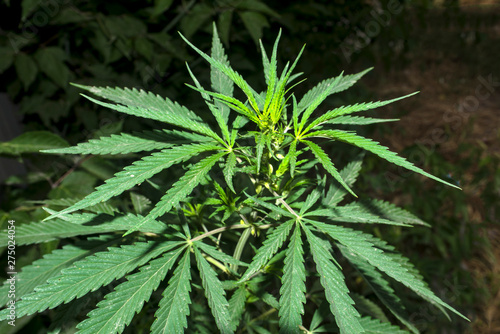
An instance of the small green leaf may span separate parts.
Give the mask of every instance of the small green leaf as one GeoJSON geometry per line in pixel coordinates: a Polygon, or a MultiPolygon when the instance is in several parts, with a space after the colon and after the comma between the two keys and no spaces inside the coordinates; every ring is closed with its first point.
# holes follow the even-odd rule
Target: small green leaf
{"type": "Polygon", "coordinates": [[[36,77],[38,72],[38,68],[37,64],[33,61],[32,57],[29,56],[24,53],[19,53],[15,58],[14,64],[19,78],[23,84],[25,92],[34,81],[36,77]]]}
{"type": "Polygon", "coordinates": [[[60,49],[56,47],[47,47],[39,50],[35,53],[35,57],[39,66],[40,70],[44,73],[53,81],[61,87],[64,88],[68,86],[70,74],[69,70],[64,63],[66,56],[64,52],[60,49]]]}

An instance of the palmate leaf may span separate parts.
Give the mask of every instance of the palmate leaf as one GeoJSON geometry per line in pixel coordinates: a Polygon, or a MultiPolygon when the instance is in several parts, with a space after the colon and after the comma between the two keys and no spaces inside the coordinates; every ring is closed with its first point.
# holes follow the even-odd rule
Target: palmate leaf
{"type": "Polygon", "coordinates": [[[350,132],[339,130],[322,130],[308,135],[308,136],[325,137],[345,142],[364,149],[371,152],[388,161],[394,164],[428,177],[432,179],[458,189],[462,189],[460,187],[436,177],[415,166],[404,158],[391,151],[386,147],[381,145],[377,142],[350,132]]]}
{"type": "MultiPolygon", "coordinates": [[[[109,250],[97,253],[80,261],[74,263],[72,267],[62,270],[61,275],[56,276],[49,279],[47,284],[37,287],[34,293],[25,296],[16,305],[16,317],[20,317],[53,308],[63,303],[67,303],[75,298],[79,298],[89,292],[94,291],[104,285],[108,284],[115,279],[123,277],[127,273],[142,265],[151,259],[178,246],[182,243],[170,241],[164,242],[150,242],[138,242],[132,245],[125,245],[119,248],[114,247],[110,247],[109,250]]],[[[0,311],[0,320],[5,320],[9,310],[0,311]]]]}
{"type": "MultiPolygon", "coordinates": [[[[377,238],[367,234],[347,228],[339,226],[325,224],[320,222],[311,221],[310,223],[346,247],[352,252],[364,259],[374,266],[394,279],[412,290],[419,295],[425,298],[435,304],[448,309],[458,315],[466,319],[466,317],[444,302],[431,291],[423,280],[410,271],[398,261],[393,258],[394,254],[384,253],[381,249],[374,247],[372,240],[377,240],[377,238]]],[[[403,258],[398,253],[397,258],[403,258]]]]}
{"type": "MultiPolygon", "coordinates": [[[[93,254],[119,242],[123,244],[123,239],[112,236],[102,236],[98,238],[89,238],[88,240],[80,241],[73,245],[67,245],[60,249],[55,249],[52,253],[44,255],[43,258],[35,261],[31,264],[23,267],[21,272],[17,273],[16,294],[16,300],[33,291],[35,287],[42,285],[51,277],[55,275],[64,269],[70,266],[75,262],[93,254]]],[[[0,306],[6,305],[9,300],[8,295],[10,284],[6,281],[0,289],[0,306]]]]}
{"type": "Polygon", "coordinates": [[[141,310],[145,302],[148,301],[153,291],[157,289],[160,283],[174,264],[179,255],[185,250],[181,247],[163,255],[162,257],[151,261],[148,265],[141,267],[139,272],[135,274],[125,277],[128,279],[116,287],[115,291],[105,296],[105,299],[97,304],[97,308],[93,310],[88,314],[88,318],[77,325],[80,334],[110,334],[121,333],[125,326],[129,324],[135,314],[141,310]]]}
{"type": "Polygon", "coordinates": [[[304,256],[300,231],[300,225],[297,224],[289,243],[284,262],[282,285],[280,292],[281,297],[280,301],[279,318],[280,332],[288,334],[301,333],[299,326],[303,324],[301,317],[304,313],[304,305],[306,301],[305,294],[306,290],[305,283],[306,276],[304,262],[304,256]]]}
{"type": "Polygon", "coordinates": [[[105,87],[93,87],[74,84],[75,86],[88,91],[98,96],[119,104],[114,104],[103,102],[82,94],[86,98],[95,103],[108,108],[131,115],[147,118],[163,122],[200,133],[222,142],[219,136],[214,132],[210,128],[200,117],[185,107],[173,102],[169,99],[142,90],[105,87]]]}
{"type": "Polygon", "coordinates": [[[196,259],[198,269],[199,269],[203,287],[211,310],[220,333],[226,334],[233,333],[229,311],[229,305],[227,300],[225,297],[225,292],[220,281],[217,277],[216,271],[214,271],[198,249],[197,247],[193,247],[196,259]]]}
{"type": "Polygon", "coordinates": [[[186,251],[177,266],[172,277],[169,281],[168,286],[163,293],[163,297],[155,314],[156,318],[151,328],[151,333],[178,333],[182,334],[187,326],[187,317],[189,314],[189,306],[191,302],[189,294],[191,290],[190,256],[190,252],[186,251]]]}
{"type": "Polygon", "coordinates": [[[107,200],[114,196],[116,196],[149,178],[167,168],[175,164],[185,161],[198,154],[206,151],[222,149],[220,147],[207,144],[194,144],[175,147],[157,152],[140,160],[135,162],[131,165],[125,167],[123,171],[117,173],[113,178],[106,180],[104,184],[96,188],[96,190],[74,205],[57,213],[52,215],[44,220],[51,219],[65,213],[69,213],[107,200]]]}
{"type": "Polygon", "coordinates": [[[206,176],[215,163],[227,153],[222,151],[221,153],[217,153],[202,160],[189,169],[165,194],[145,218],[135,226],[127,231],[124,235],[127,235],[140,229],[144,225],[168,212],[180,202],[186,198],[193,190],[206,176]]]}
{"type": "Polygon", "coordinates": [[[343,76],[339,81],[337,76],[323,81],[314,87],[305,94],[300,101],[297,109],[299,114],[301,113],[308,107],[330,86],[337,80],[338,80],[337,86],[329,91],[330,95],[336,93],[340,92],[347,89],[356,83],[361,77],[373,68],[370,68],[356,74],[343,76]]]}
{"type": "Polygon", "coordinates": [[[375,267],[370,264],[364,259],[348,250],[345,246],[339,245],[339,248],[343,255],[360,273],[365,279],[377,297],[389,310],[392,314],[415,334],[419,333],[418,329],[409,321],[409,317],[399,297],[395,293],[389,283],[375,267]]]}
{"type": "Polygon", "coordinates": [[[309,147],[314,155],[327,171],[346,189],[354,196],[357,197],[356,195],[350,188],[343,179],[326,153],[316,144],[310,141],[306,140],[300,140],[309,147]]]}
{"type": "Polygon", "coordinates": [[[282,246],[294,224],[295,220],[290,220],[286,222],[281,224],[268,236],[261,247],[257,251],[248,268],[242,277],[239,281],[240,282],[246,281],[272,258],[277,251],[282,246]]]}
{"type": "Polygon", "coordinates": [[[326,298],[330,305],[330,309],[340,330],[341,334],[352,334],[363,333],[363,328],[360,322],[360,315],[354,307],[354,302],[349,296],[349,291],[345,283],[345,278],[337,266],[332,262],[333,258],[329,250],[323,246],[323,241],[314,235],[306,225],[303,225],[314,261],[319,275],[321,284],[324,288],[326,298]]]}
{"type": "Polygon", "coordinates": [[[125,154],[169,148],[178,144],[189,144],[195,142],[205,142],[213,139],[197,134],[183,131],[167,130],[154,130],[150,131],[137,132],[132,134],[127,134],[123,133],[118,135],[113,134],[109,137],[102,137],[98,139],[92,139],[88,142],[79,144],[75,146],[59,149],[42,150],[42,152],[47,153],[74,154],[125,154]]]}

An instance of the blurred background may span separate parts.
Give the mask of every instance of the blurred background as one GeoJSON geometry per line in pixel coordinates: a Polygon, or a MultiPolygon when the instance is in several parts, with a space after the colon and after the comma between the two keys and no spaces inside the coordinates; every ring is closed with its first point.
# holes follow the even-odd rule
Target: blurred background
{"type": "MultiPolygon", "coordinates": [[[[200,96],[183,84],[191,82],[185,66],[186,60],[202,83],[209,81],[209,66],[182,41],[177,32],[181,32],[197,46],[208,52],[211,43],[212,23],[216,23],[232,64],[257,90],[264,88],[258,39],[269,51],[280,28],[282,32],[279,57],[282,66],[297,55],[304,43],[308,45],[296,69],[308,79],[294,91],[299,96],[320,81],[344,72],[351,74],[370,67],[375,68],[350,90],[334,96],[320,107],[324,111],[343,104],[389,99],[416,91],[421,94],[369,113],[380,118],[400,118],[398,122],[372,126],[359,130],[428,171],[463,188],[458,191],[392,166],[366,154],[361,178],[356,185],[356,193],[390,201],[405,208],[431,224],[431,228],[369,228],[410,258],[438,295],[471,319],[471,324],[452,316],[452,323],[432,307],[416,299],[409,300],[411,319],[424,333],[500,333],[500,0],[429,1],[380,0],[349,1],[153,0],[100,1],[94,0],[0,0],[0,227],[4,228],[8,219],[24,222],[36,221],[46,216],[40,201],[50,199],[55,206],[67,204],[57,200],[82,198],[123,166],[121,158],[47,156],[35,153],[40,149],[65,146],[111,134],[158,127],[154,122],[121,115],[94,105],[79,95],[79,90],[68,83],[128,87],[148,90],[175,100],[200,113],[206,112],[200,96]]],[[[57,241],[18,251],[17,267],[27,264],[58,247],[57,241]]],[[[356,153],[349,147],[331,145],[331,152],[340,166],[356,153]]],[[[34,333],[45,327],[39,318],[25,320],[34,333]]]]}

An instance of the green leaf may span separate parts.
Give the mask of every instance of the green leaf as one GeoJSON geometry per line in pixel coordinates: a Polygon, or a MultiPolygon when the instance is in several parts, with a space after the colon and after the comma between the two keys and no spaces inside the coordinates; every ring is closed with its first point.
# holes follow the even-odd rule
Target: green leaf
{"type": "Polygon", "coordinates": [[[167,287],[163,293],[163,297],[160,302],[159,307],[155,314],[156,318],[151,328],[151,333],[176,333],[183,334],[186,327],[187,329],[187,317],[190,313],[189,308],[191,301],[189,294],[191,290],[190,257],[190,253],[187,249],[175,270],[173,275],[169,282],[167,287]]]}
{"type": "Polygon", "coordinates": [[[347,89],[356,83],[361,77],[373,68],[370,68],[363,71],[353,75],[342,76],[339,81],[339,77],[334,77],[323,81],[307,92],[300,101],[298,105],[298,113],[300,114],[308,107],[324,92],[329,89],[329,93],[333,94],[347,89]],[[338,79],[337,86],[332,89],[331,85],[338,79]]]}
{"type": "Polygon", "coordinates": [[[144,196],[133,192],[130,193],[131,200],[134,210],[137,214],[141,214],[151,206],[151,200],[144,196]]]}
{"type": "Polygon", "coordinates": [[[224,177],[227,185],[235,194],[236,192],[233,185],[232,179],[236,171],[235,170],[237,159],[236,161],[236,156],[232,151],[230,154],[229,152],[226,162],[226,164],[223,170],[224,177]]]}
{"type": "Polygon", "coordinates": [[[354,302],[349,295],[349,290],[345,283],[345,278],[342,273],[333,262],[333,258],[329,250],[324,247],[322,240],[314,235],[307,226],[303,226],[305,231],[310,248],[320,279],[321,284],[325,289],[325,296],[330,305],[330,309],[340,330],[340,334],[352,334],[363,333],[363,328],[360,322],[360,315],[353,306],[354,302]]]}
{"type": "Polygon", "coordinates": [[[245,26],[253,40],[257,45],[259,40],[262,36],[263,29],[270,26],[268,21],[266,17],[260,13],[256,12],[248,11],[239,12],[241,18],[245,26]]]}
{"type": "Polygon", "coordinates": [[[117,111],[136,116],[164,122],[206,135],[217,140],[222,141],[216,133],[212,131],[208,125],[198,116],[188,109],[171,100],[152,93],[141,90],[104,87],[96,87],[73,84],[75,86],[88,91],[98,96],[119,104],[105,103],[82,94],[83,96],[97,104],[117,111]]]}
{"type": "MultiPolygon", "coordinates": [[[[118,278],[122,277],[127,273],[142,265],[151,259],[180,245],[182,242],[158,242],[139,242],[132,245],[125,245],[119,248],[111,247],[106,251],[97,253],[83,260],[74,263],[72,267],[62,270],[60,275],[49,279],[47,283],[36,288],[34,292],[23,297],[16,305],[16,317],[20,317],[53,308],[61,304],[69,302],[75,298],[78,298],[105,285],[118,278]]],[[[0,311],[0,320],[5,320],[9,310],[0,311]]]]}
{"type": "Polygon", "coordinates": [[[32,131],[30,132],[26,132],[8,142],[0,142],[0,154],[18,155],[25,153],[38,153],[40,150],[65,147],[69,145],[65,140],[50,132],[46,131],[32,131]]]}
{"type": "Polygon", "coordinates": [[[379,123],[388,122],[399,121],[399,119],[383,119],[367,117],[357,116],[339,116],[325,122],[325,123],[322,124],[338,124],[361,125],[366,125],[379,123]]]}
{"type": "MultiPolygon", "coordinates": [[[[83,259],[99,251],[105,250],[106,247],[116,244],[119,240],[123,244],[123,239],[110,236],[103,236],[99,238],[92,238],[78,242],[73,245],[67,245],[62,247],[62,249],[55,249],[52,253],[44,255],[42,259],[38,259],[31,264],[23,267],[21,272],[17,273],[17,281],[22,283],[16,285],[16,300],[33,291],[36,287],[46,283],[49,278],[59,273],[64,269],[69,267],[75,262],[83,259]]],[[[10,285],[10,282],[5,282],[0,289],[0,306],[5,306],[10,299],[8,298],[10,285]]]]}
{"type": "Polygon", "coordinates": [[[354,196],[357,197],[355,193],[354,193],[343,179],[326,153],[316,144],[310,141],[306,140],[300,141],[307,145],[311,150],[314,155],[327,171],[347,190],[354,196]]]}
{"type": "Polygon", "coordinates": [[[128,325],[136,313],[140,311],[144,305],[144,302],[148,301],[153,291],[157,289],[160,283],[165,277],[177,258],[185,248],[180,248],[163,255],[161,258],[151,261],[148,265],[141,267],[139,272],[133,275],[127,276],[127,281],[117,286],[114,292],[106,295],[105,299],[97,304],[97,308],[93,310],[87,315],[89,318],[83,321],[76,326],[81,334],[113,334],[122,332],[126,325],[128,325]]]}
{"type": "Polygon", "coordinates": [[[233,330],[237,329],[242,317],[243,313],[245,309],[246,299],[246,289],[244,285],[241,285],[233,294],[229,301],[229,310],[231,318],[231,325],[233,330]]]}
{"type": "Polygon", "coordinates": [[[11,48],[7,47],[0,47],[0,74],[1,74],[6,70],[11,67],[12,64],[14,60],[14,54],[11,48]]]}
{"type": "Polygon", "coordinates": [[[84,143],[80,143],[76,146],[59,149],[43,150],[44,153],[77,154],[122,154],[135,153],[143,151],[150,151],[168,148],[178,144],[188,144],[194,142],[201,142],[211,140],[204,136],[188,132],[171,130],[154,130],[150,131],[137,132],[132,134],[122,133],[118,135],[113,134],[109,137],[102,137],[98,139],[92,139],[88,142],[84,143]]]}
{"type": "Polygon", "coordinates": [[[193,247],[197,264],[202,280],[203,287],[211,310],[220,333],[226,334],[227,333],[233,333],[230,323],[231,320],[229,312],[229,304],[225,297],[225,292],[220,281],[217,277],[216,273],[202,255],[197,247],[193,247]]]}
{"type": "Polygon", "coordinates": [[[364,333],[371,334],[407,334],[407,331],[402,330],[398,327],[386,322],[380,322],[379,320],[368,317],[363,317],[360,322],[363,327],[365,331],[364,333]]]}
{"type": "Polygon", "coordinates": [[[52,215],[44,220],[51,219],[60,215],[72,212],[107,200],[122,193],[123,192],[142,182],[165,169],[173,165],[187,160],[195,155],[205,151],[221,149],[219,147],[206,144],[194,144],[192,145],[185,145],[163,150],[146,157],[124,168],[124,170],[117,173],[113,178],[106,180],[104,184],[96,188],[96,190],[74,205],[57,213],[52,215]]]}
{"type": "Polygon", "coordinates": [[[173,2],[173,0],[155,0],[154,3],[155,1],[154,7],[152,11],[152,16],[158,16],[162,14],[170,8],[173,2]]]}
{"type": "Polygon", "coordinates": [[[281,224],[270,233],[270,235],[266,236],[266,239],[261,247],[257,251],[251,262],[249,267],[239,281],[239,282],[243,282],[247,280],[254,274],[262,268],[274,255],[283,244],[287,237],[295,221],[296,220],[290,220],[286,222],[281,224]]]}
{"type": "Polygon", "coordinates": [[[142,226],[150,221],[159,217],[168,212],[180,202],[186,198],[193,190],[206,176],[215,163],[222,157],[228,153],[225,152],[221,152],[208,157],[197,163],[176,182],[173,185],[165,194],[145,218],[144,220],[131,229],[124,234],[127,235],[137,230],[142,226]]]}
{"type": "Polygon", "coordinates": [[[164,254],[161,258],[153,260],[147,265],[141,267],[139,272],[135,274],[127,276],[127,280],[116,287],[114,292],[107,294],[104,300],[97,304],[97,308],[93,310],[88,314],[88,318],[77,325],[80,334],[113,334],[123,332],[125,326],[129,324],[135,314],[139,312],[150,298],[152,293],[157,289],[160,283],[174,264],[179,255],[185,250],[182,247],[164,254]]]}
{"type": "MultiPolygon", "coordinates": [[[[317,118],[307,126],[303,133],[306,133],[313,128],[319,125],[326,123],[335,123],[336,118],[345,115],[360,111],[364,111],[377,108],[414,95],[419,93],[415,92],[410,94],[390,100],[357,104],[348,106],[343,106],[329,111],[317,118]]],[[[357,120],[361,123],[349,123],[352,124],[363,124],[364,122],[363,118],[350,118],[351,121],[357,120]]]]}
{"type": "Polygon", "coordinates": [[[19,78],[23,84],[25,92],[34,81],[37,75],[38,71],[37,64],[33,61],[32,57],[29,56],[24,53],[19,53],[15,58],[14,64],[19,78]]]}
{"type": "MultiPolygon", "coordinates": [[[[234,84],[232,80],[225,74],[216,67],[211,64],[211,86],[214,91],[229,97],[233,97],[234,88],[234,84]]],[[[231,67],[224,50],[223,46],[219,38],[216,27],[214,22],[213,28],[213,32],[212,47],[211,54],[212,58],[225,65],[231,67]]],[[[224,124],[228,124],[229,111],[228,107],[221,103],[216,101],[216,105],[220,110],[222,115],[222,119],[224,124]]]]}
{"type": "Polygon", "coordinates": [[[385,201],[372,199],[363,200],[358,203],[361,206],[366,210],[372,213],[393,221],[397,221],[402,223],[414,225],[421,225],[425,226],[430,227],[430,225],[422,220],[411,213],[403,209],[398,207],[391,203],[385,201]]]}
{"type": "Polygon", "coordinates": [[[377,297],[389,310],[392,314],[415,334],[419,333],[418,329],[409,321],[409,316],[399,297],[395,293],[389,283],[375,267],[370,264],[364,259],[348,250],[345,246],[340,245],[339,248],[343,255],[360,273],[365,279],[377,297]]]}
{"type": "Polygon", "coordinates": [[[296,333],[298,334],[302,332],[299,327],[303,324],[301,317],[304,313],[304,305],[306,301],[305,294],[306,290],[305,283],[306,276],[304,262],[304,254],[300,232],[300,225],[297,224],[288,246],[284,263],[282,282],[282,286],[280,290],[280,307],[279,312],[280,322],[280,333],[296,333]]]}
{"type": "Polygon", "coordinates": [[[321,135],[327,136],[330,138],[342,141],[364,149],[371,152],[388,161],[394,164],[428,177],[432,179],[458,189],[462,189],[461,188],[451,183],[445,181],[432,175],[417,167],[410,162],[391,151],[386,147],[381,145],[377,142],[370,139],[359,136],[353,133],[340,130],[323,130],[321,135]]]}
{"type": "Polygon", "coordinates": [[[70,72],[64,62],[66,58],[66,55],[63,50],[57,47],[46,47],[38,50],[35,54],[35,58],[39,66],[41,72],[45,73],[50,79],[63,88],[67,87],[69,82],[70,72]]]}
{"type": "MultiPolygon", "coordinates": [[[[394,261],[393,254],[385,253],[380,249],[375,247],[372,241],[378,239],[367,234],[347,228],[311,221],[312,224],[346,247],[352,252],[369,262],[369,263],[412,290],[417,294],[435,304],[446,308],[465,319],[468,319],[450,306],[444,302],[431,291],[421,278],[417,276],[399,263],[399,261],[394,261]]],[[[397,258],[403,259],[398,253],[397,258]]],[[[404,259],[406,263],[408,259],[404,259]]]]}
{"type": "MultiPolygon", "coordinates": [[[[349,187],[352,187],[359,175],[362,165],[362,156],[354,161],[349,162],[340,172],[340,176],[349,187]]],[[[343,200],[347,192],[344,188],[336,184],[332,183],[327,193],[322,200],[322,205],[329,207],[334,207],[343,200]]]]}
{"type": "Polygon", "coordinates": [[[246,81],[244,80],[240,74],[233,70],[230,66],[215,59],[209,56],[196,47],[191,43],[181,34],[181,38],[192,48],[213,66],[220,70],[221,72],[225,74],[244,92],[248,99],[250,104],[255,112],[259,111],[258,105],[256,101],[256,97],[254,96],[253,91],[246,81]]]}

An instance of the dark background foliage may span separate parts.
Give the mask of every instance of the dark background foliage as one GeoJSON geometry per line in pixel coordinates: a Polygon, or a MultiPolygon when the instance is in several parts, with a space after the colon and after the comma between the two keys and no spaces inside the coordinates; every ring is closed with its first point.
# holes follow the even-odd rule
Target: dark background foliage
{"type": "MultiPolygon", "coordinates": [[[[234,67],[258,89],[263,87],[259,69],[260,57],[257,40],[261,37],[267,49],[281,27],[280,64],[294,58],[304,43],[308,46],[296,69],[309,79],[296,88],[299,95],[319,81],[344,71],[348,74],[375,65],[374,70],[357,86],[328,100],[324,107],[393,97],[420,90],[419,96],[375,112],[380,117],[401,118],[400,122],[368,128],[372,136],[434,174],[460,184],[464,190],[460,192],[409,174],[367,155],[357,193],[388,200],[404,207],[431,224],[432,228],[377,228],[375,232],[394,245],[413,261],[436,292],[472,320],[470,325],[459,320],[449,323],[428,306],[415,299],[410,310],[419,328],[430,333],[497,333],[500,329],[500,271],[499,214],[500,173],[499,90],[500,6],[497,1],[306,1],[184,0],[126,1],[30,0],[18,1],[1,0],[0,8],[0,141],[8,141],[26,131],[48,131],[59,136],[47,138],[43,132],[41,139],[73,144],[103,135],[157,127],[154,122],[120,115],[90,103],[69,82],[96,85],[131,87],[149,90],[177,101],[195,110],[205,110],[200,98],[183,84],[190,81],[184,63],[188,62],[202,82],[208,82],[208,66],[186,46],[177,33],[181,32],[203,50],[208,50],[211,41],[212,22],[216,22],[234,67]]],[[[0,149],[1,188],[0,195],[0,226],[11,218],[20,223],[39,219],[46,214],[35,201],[44,199],[81,198],[122,166],[127,157],[111,160],[94,157],[58,157],[19,152],[2,145],[0,149]]],[[[58,242],[23,249],[17,263],[19,267],[58,247],[58,242]]],[[[332,146],[340,166],[359,152],[332,146]]],[[[36,318],[27,325],[35,332],[47,325],[36,318]]],[[[131,202],[123,201],[116,206],[131,207],[131,202]]],[[[362,290],[364,286],[352,281],[352,287],[362,290]]]]}

